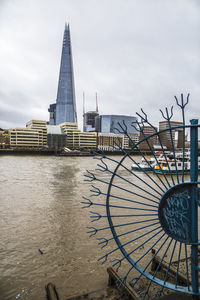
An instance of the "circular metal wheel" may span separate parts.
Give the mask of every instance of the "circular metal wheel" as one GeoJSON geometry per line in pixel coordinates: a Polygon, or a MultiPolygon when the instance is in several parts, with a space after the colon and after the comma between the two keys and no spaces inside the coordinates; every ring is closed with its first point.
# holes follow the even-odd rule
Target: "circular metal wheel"
{"type": "Polygon", "coordinates": [[[166,116],[162,114],[168,124],[167,128],[159,131],[149,123],[146,114],[142,111],[144,116],[138,114],[142,121],[132,125],[144,137],[136,144],[127,132],[126,124],[119,124],[118,132],[126,134],[132,146],[129,151],[122,150],[120,138],[115,144],[116,148],[120,149],[125,153],[119,161],[115,156],[107,156],[102,153],[96,157],[100,162],[95,172],[88,171],[87,180],[96,182],[91,188],[91,198],[84,198],[85,207],[96,208],[91,210],[91,221],[95,226],[89,226],[88,233],[92,236],[96,236],[99,243],[107,252],[99,259],[102,263],[109,260],[119,273],[121,277],[120,283],[128,282],[140,295],[142,299],[161,296],[166,288],[179,292],[190,294],[197,299],[200,294],[198,284],[198,192],[198,124],[197,120],[192,120],[190,125],[185,125],[184,105],[182,94],[181,104],[176,100],[183,117],[183,123],[175,126],[171,119],[173,114],[171,108],[171,115],[166,108],[166,116]],[[145,134],[146,125],[150,126],[153,132],[150,136],[145,134]],[[187,148],[186,133],[190,136],[190,149],[187,148]],[[156,142],[160,147],[160,152],[154,151],[153,146],[156,142]],[[160,288],[154,288],[157,283],[160,288]],[[178,132],[178,140],[175,139],[178,132]]]}

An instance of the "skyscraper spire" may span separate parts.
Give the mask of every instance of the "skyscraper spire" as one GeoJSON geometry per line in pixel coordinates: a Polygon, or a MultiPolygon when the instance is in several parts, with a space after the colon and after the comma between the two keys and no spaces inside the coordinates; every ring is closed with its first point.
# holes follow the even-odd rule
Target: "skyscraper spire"
{"type": "Polygon", "coordinates": [[[53,107],[51,104],[49,111],[50,113],[50,124],[58,124],[66,122],[77,123],[77,115],[76,106],[75,91],[74,80],[73,63],[72,58],[71,41],[69,24],[65,23],[65,28],[64,32],[62,49],[60,69],[56,102],[54,110],[54,114],[53,113],[53,107]],[[51,119],[52,114],[54,117],[54,119],[51,119]]]}
{"type": "Polygon", "coordinates": [[[98,104],[97,95],[97,91],[96,93],[96,111],[98,114],[98,104]]]}

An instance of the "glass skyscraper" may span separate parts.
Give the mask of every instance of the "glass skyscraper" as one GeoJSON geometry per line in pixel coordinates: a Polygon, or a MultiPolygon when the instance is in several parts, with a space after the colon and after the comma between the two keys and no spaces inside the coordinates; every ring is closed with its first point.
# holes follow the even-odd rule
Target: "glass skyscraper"
{"type": "Polygon", "coordinates": [[[49,125],[55,125],[66,122],[77,123],[77,116],[76,105],[75,94],[74,79],[73,66],[71,46],[70,30],[69,25],[66,24],[65,26],[63,42],[61,60],[58,87],[57,95],[56,104],[51,104],[49,108],[50,116],[49,125]]]}
{"type": "Polygon", "coordinates": [[[95,125],[96,131],[106,133],[119,133],[119,131],[122,132],[120,125],[124,128],[126,127],[127,131],[127,133],[138,134],[138,132],[134,126],[132,125],[134,125],[137,127],[136,125],[137,117],[132,116],[120,115],[100,115],[95,118],[95,125]]]}

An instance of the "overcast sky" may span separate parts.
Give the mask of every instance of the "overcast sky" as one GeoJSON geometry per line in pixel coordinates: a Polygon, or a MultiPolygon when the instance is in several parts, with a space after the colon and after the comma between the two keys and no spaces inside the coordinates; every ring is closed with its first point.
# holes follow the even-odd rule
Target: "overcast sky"
{"type": "Polygon", "coordinates": [[[25,127],[25,123],[32,119],[49,120],[48,105],[56,101],[58,79],[63,36],[65,22],[70,23],[75,78],[76,98],[78,113],[79,128],[82,128],[82,96],[85,91],[86,110],[95,110],[95,93],[98,92],[99,114],[117,114],[134,115],[142,107],[156,125],[161,118],[159,108],[163,109],[174,104],[174,95],[190,93],[190,102],[188,106],[188,118],[198,118],[200,114],[200,41],[199,37],[200,23],[200,2],[196,0],[0,0],[0,127],[4,128],[19,127],[25,127]]]}

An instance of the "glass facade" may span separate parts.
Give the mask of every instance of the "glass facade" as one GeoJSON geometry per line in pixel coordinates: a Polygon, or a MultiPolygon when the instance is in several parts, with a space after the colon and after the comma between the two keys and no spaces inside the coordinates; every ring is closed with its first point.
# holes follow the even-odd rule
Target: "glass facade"
{"type": "Polygon", "coordinates": [[[96,116],[98,116],[99,115],[97,111],[90,111],[86,113],[84,113],[83,118],[83,130],[84,132],[95,131],[95,120],[96,116]]]}
{"type": "Polygon", "coordinates": [[[119,133],[119,130],[121,133],[122,129],[120,128],[120,124],[124,129],[124,122],[127,128],[127,132],[130,133],[134,134],[138,134],[138,131],[131,125],[135,125],[137,124],[133,124],[136,122],[137,118],[132,116],[118,115],[102,115],[95,118],[96,126],[95,124],[97,132],[114,133],[119,133]]]}
{"type": "Polygon", "coordinates": [[[65,25],[65,29],[64,34],[61,61],[59,79],[56,104],[51,104],[49,110],[50,114],[50,118],[49,125],[55,125],[66,122],[77,123],[77,117],[76,104],[75,95],[74,78],[73,67],[72,56],[71,45],[70,32],[69,25],[65,25]]]}

